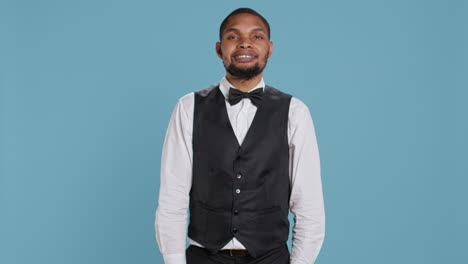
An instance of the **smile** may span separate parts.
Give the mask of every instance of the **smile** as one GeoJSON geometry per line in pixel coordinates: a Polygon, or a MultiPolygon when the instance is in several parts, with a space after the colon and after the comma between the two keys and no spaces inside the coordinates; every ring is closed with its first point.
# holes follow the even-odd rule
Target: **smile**
{"type": "Polygon", "coordinates": [[[236,59],[243,58],[241,59],[246,58],[252,58],[255,56],[245,55],[240,55],[235,57],[236,59]]]}
{"type": "Polygon", "coordinates": [[[250,62],[254,60],[255,60],[256,56],[252,55],[248,55],[242,54],[244,55],[240,55],[234,56],[234,59],[238,62],[250,62]]]}

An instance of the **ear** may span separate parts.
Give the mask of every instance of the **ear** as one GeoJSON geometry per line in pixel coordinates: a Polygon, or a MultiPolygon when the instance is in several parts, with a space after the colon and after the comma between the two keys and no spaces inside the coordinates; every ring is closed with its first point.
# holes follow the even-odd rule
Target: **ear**
{"type": "Polygon", "coordinates": [[[269,49],[268,58],[271,57],[271,56],[273,52],[274,46],[272,41],[269,41],[269,49]]]}
{"type": "Polygon", "coordinates": [[[221,43],[220,42],[216,42],[215,48],[217,56],[221,59],[223,59],[221,47],[221,43]]]}

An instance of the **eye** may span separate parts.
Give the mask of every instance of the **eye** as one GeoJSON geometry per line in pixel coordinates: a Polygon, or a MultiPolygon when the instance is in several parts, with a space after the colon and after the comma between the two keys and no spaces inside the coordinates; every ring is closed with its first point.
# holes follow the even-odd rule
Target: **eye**
{"type": "Polygon", "coordinates": [[[229,40],[234,39],[237,37],[234,35],[229,36],[226,38],[229,40]]]}
{"type": "Polygon", "coordinates": [[[263,39],[263,36],[259,35],[254,35],[254,39],[263,39]]]}

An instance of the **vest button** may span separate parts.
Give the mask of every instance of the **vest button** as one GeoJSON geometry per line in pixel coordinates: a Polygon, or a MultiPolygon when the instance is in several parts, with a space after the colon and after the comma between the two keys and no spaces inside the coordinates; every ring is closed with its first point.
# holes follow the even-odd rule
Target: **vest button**
{"type": "Polygon", "coordinates": [[[239,231],[238,230],[237,228],[233,228],[232,231],[233,234],[235,234],[239,231]]]}
{"type": "Polygon", "coordinates": [[[242,178],[242,174],[240,173],[238,173],[237,176],[238,179],[241,179],[242,178]]]}
{"type": "Polygon", "coordinates": [[[236,215],[240,214],[239,213],[239,211],[238,210],[234,210],[233,214],[236,215]]]}
{"type": "Polygon", "coordinates": [[[238,195],[240,193],[240,189],[236,189],[235,191],[238,195]]]}

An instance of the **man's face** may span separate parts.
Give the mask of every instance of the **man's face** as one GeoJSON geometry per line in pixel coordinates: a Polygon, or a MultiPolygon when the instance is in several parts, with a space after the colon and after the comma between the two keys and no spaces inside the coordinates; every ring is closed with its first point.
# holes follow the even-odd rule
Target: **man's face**
{"type": "Polygon", "coordinates": [[[260,18],[254,15],[245,13],[235,15],[229,18],[228,22],[222,34],[221,42],[216,42],[216,50],[217,54],[222,60],[227,72],[233,76],[243,79],[250,79],[261,73],[265,67],[268,59],[271,55],[273,50],[273,43],[269,41],[268,30],[266,26],[260,18]]]}

